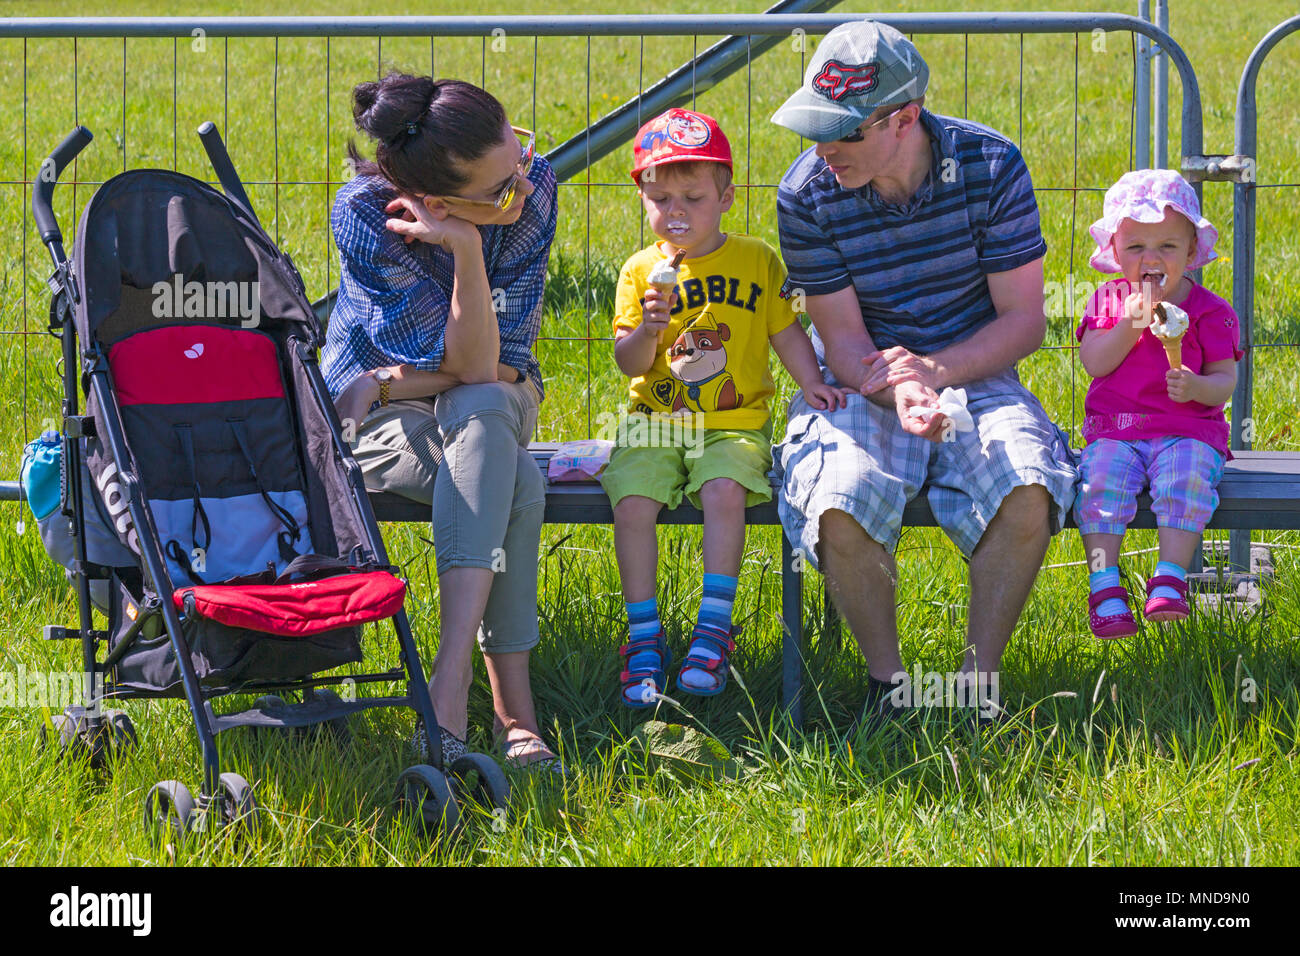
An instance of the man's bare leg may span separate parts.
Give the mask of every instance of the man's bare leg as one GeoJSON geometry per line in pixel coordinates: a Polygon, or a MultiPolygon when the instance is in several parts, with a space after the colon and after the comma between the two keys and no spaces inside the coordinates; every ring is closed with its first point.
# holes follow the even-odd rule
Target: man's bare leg
{"type": "Polygon", "coordinates": [[[1050,539],[1048,524],[1049,494],[1042,485],[1016,487],[1003,501],[997,513],[986,529],[970,560],[970,600],[967,649],[961,670],[968,674],[977,669],[985,673],[996,671],[1037,576],[1050,539]]]}
{"type": "Polygon", "coordinates": [[[904,670],[900,654],[895,608],[896,566],[892,555],[868,534],[854,518],[844,511],[832,509],[821,514],[818,545],[821,566],[831,598],[853,634],[868,664],[870,676],[888,684],[895,674],[904,670]]]}

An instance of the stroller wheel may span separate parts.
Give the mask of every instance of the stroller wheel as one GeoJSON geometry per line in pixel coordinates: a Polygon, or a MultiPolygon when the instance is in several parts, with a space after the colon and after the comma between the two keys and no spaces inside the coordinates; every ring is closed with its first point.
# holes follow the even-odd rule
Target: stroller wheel
{"type": "Polygon", "coordinates": [[[72,756],[89,755],[89,748],[84,746],[85,742],[83,738],[78,732],[77,722],[66,714],[55,714],[49,717],[54,729],[52,735],[48,726],[42,723],[39,729],[42,747],[57,746],[62,755],[72,756]]]}
{"type": "MultiPolygon", "coordinates": [[[[80,708],[68,708],[61,714],[50,716],[54,726],[61,754],[66,758],[77,760],[88,760],[92,768],[101,769],[107,766],[112,743],[109,717],[121,711],[108,711],[104,713],[102,722],[98,725],[98,731],[92,731],[88,713],[80,708]]],[[[42,726],[43,740],[47,729],[42,726]]]]}
{"type": "Polygon", "coordinates": [[[433,766],[418,764],[404,770],[398,779],[394,801],[395,811],[400,814],[408,813],[412,814],[426,836],[432,838],[440,833],[453,834],[459,829],[460,817],[455,797],[445,775],[433,766]]]}
{"type": "Polygon", "coordinates": [[[220,794],[223,826],[238,827],[242,836],[249,836],[257,832],[261,824],[260,812],[255,801],[251,785],[241,775],[231,772],[221,773],[219,779],[222,790],[220,794]]]}
{"type": "Polygon", "coordinates": [[[471,802],[476,804],[493,817],[494,828],[498,819],[504,825],[510,796],[510,787],[505,774],[494,760],[482,753],[470,752],[452,762],[448,776],[453,793],[459,803],[471,802]]]}
{"type": "Polygon", "coordinates": [[[144,802],[144,826],[156,840],[165,836],[181,837],[188,831],[195,808],[195,802],[188,788],[179,781],[170,780],[157,783],[147,793],[144,802]]]}
{"type": "Polygon", "coordinates": [[[132,722],[126,712],[115,710],[105,712],[104,716],[107,724],[109,736],[113,750],[120,756],[135,750],[138,745],[138,737],[132,722]]]}

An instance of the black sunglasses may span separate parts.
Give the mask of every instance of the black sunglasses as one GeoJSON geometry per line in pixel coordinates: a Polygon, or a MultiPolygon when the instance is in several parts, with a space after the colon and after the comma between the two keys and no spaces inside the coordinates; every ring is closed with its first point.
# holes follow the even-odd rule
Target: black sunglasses
{"type": "Polygon", "coordinates": [[[905,109],[907,104],[899,107],[884,117],[864,127],[860,127],[849,134],[839,139],[838,142],[845,143],[854,143],[862,141],[865,137],[865,132],[889,120],[895,115],[905,109]]]}

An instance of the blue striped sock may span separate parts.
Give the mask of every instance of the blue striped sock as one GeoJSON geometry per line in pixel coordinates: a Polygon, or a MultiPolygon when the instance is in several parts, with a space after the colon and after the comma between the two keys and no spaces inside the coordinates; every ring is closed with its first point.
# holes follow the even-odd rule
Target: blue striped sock
{"type": "MultiPolygon", "coordinates": [[[[1121,580],[1118,566],[1090,573],[1089,577],[1090,593],[1096,593],[1107,588],[1120,586],[1121,580]]],[[[1109,598],[1101,603],[1096,610],[1097,614],[1104,617],[1123,614],[1128,610],[1126,602],[1118,598],[1109,598]]]]}
{"type": "MultiPolygon", "coordinates": [[[[708,633],[724,641],[730,638],[732,622],[732,612],[739,579],[730,576],[706,573],[703,582],[703,592],[696,631],[708,633]]],[[[708,690],[717,684],[717,678],[692,668],[679,677],[679,682],[692,689],[708,690]]],[[[720,657],[707,642],[693,641],[689,652],[706,659],[713,660],[720,657]]]]}
{"type": "MultiPolygon", "coordinates": [[[[644,601],[626,604],[629,623],[629,642],[644,639],[653,639],[659,634],[662,628],[657,609],[657,599],[652,597],[644,601]]],[[[647,651],[634,654],[627,660],[625,666],[630,671],[643,669],[648,670],[658,669],[660,663],[657,654],[647,651]]],[[[640,701],[640,687],[628,691],[626,695],[629,700],[640,701]]]]}
{"type": "Polygon", "coordinates": [[[629,625],[630,639],[634,641],[644,638],[652,638],[660,631],[661,627],[657,609],[657,600],[654,596],[644,601],[633,603],[626,603],[629,625]]]}
{"type": "MultiPolygon", "coordinates": [[[[1164,561],[1159,561],[1155,571],[1155,576],[1168,576],[1176,578],[1181,581],[1186,581],[1186,569],[1172,562],[1164,561]]],[[[1160,598],[1177,599],[1182,596],[1170,586],[1159,586],[1151,591],[1151,598],[1160,598]]]]}

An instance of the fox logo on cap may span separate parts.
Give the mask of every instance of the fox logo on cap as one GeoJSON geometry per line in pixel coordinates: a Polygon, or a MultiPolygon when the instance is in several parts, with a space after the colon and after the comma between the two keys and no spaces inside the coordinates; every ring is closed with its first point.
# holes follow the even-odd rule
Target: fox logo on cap
{"type": "Polygon", "coordinates": [[[876,86],[878,65],[876,62],[860,65],[847,65],[835,60],[828,60],[811,84],[814,91],[834,101],[838,101],[849,95],[860,95],[868,92],[876,86]]]}

